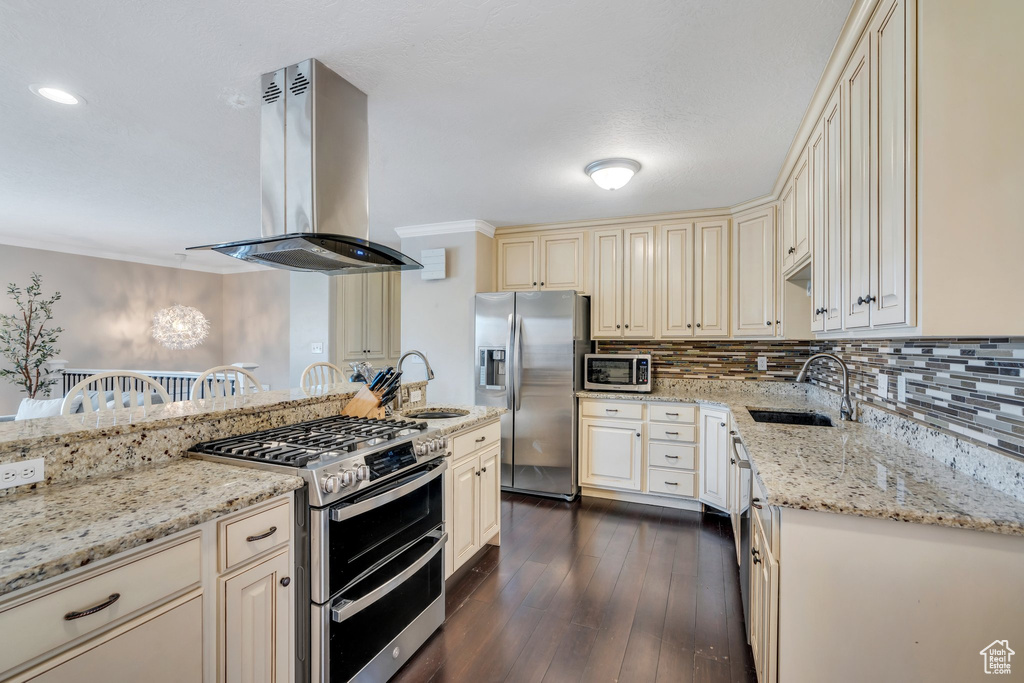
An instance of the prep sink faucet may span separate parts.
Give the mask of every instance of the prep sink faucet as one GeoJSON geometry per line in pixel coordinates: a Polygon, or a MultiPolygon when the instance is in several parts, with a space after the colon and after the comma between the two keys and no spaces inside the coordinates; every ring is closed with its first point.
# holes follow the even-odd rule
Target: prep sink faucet
{"type": "Polygon", "coordinates": [[[848,368],[844,361],[839,357],[833,354],[827,353],[818,353],[812,355],[806,360],[798,374],[796,380],[797,383],[805,381],[808,367],[816,360],[821,359],[829,359],[835,361],[840,367],[842,371],[843,391],[843,396],[841,401],[840,414],[841,420],[848,421],[857,421],[857,410],[856,405],[850,397],[849,388],[849,373],[848,368]]]}
{"type": "MultiPolygon", "coordinates": [[[[414,355],[419,357],[424,362],[427,377],[427,381],[434,379],[434,373],[429,362],[424,354],[417,350],[409,350],[400,356],[396,368],[398,372],[402,371],[403,364],[407,357],[414,355]]],[[[397,395],[396,402],[396,409],[400,409],[404,406],[403,392],[404,390],[400,388],[397,395]]]]}

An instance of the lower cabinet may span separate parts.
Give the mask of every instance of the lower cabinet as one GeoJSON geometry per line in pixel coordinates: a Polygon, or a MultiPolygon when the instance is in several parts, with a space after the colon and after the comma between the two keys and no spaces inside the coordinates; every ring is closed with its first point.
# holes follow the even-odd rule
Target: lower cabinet
{"type": "Polygon", "coordinates": [[[754,515],[754,528],[751,541],[752,554],[750,584],[750,643],[756,671],[759,683],[776,683],[778,670],[777,660],[778,648],[778,598],[779,564],[769,544],[761,527],[758,516],[754,515]]]}
{"type": "Polygon", "coordinates": [[[643,423],[629,420],[612,420],[583,418],[580,423],[580,451],[579,476],[581,486],[608,487],[637,491],[641,491],[642,451],[642,435],[643,423]]]}
{"type": "MultiPolygon", "coordinates": [[[[450,575],[478,552],[485,544],[495,543],[500,534],[500,443],[494,443],[485,437],[492,431],[490,425],[466,433],[472,438],[458,441],[476,443],[479,438],[484,446],[478,450],[456,456],[450,468],[450,475],[446,473],[446,529],[449,537],[446,549],[446,577],[450,575]]],[[[449,437],[449,442],[456,442],[455,437],[449,437]]]]}
{"type": "Polygon", "coordinates": [[[286,548],[231,577],[220,579],[224,613],[223,623],[224,633],[223,658],[225,683],[278,683],[290,680],[294,666],[292,651],[292,621],[291,561],[290,554],[286,548]]]}
{"type": "Polygon", "coordinates": [[[729,501],[728,493],[730,445],[728,432],[729,412],[724,409],[701,408],[701,474],[700,501],[727,512],[729,501]]]}

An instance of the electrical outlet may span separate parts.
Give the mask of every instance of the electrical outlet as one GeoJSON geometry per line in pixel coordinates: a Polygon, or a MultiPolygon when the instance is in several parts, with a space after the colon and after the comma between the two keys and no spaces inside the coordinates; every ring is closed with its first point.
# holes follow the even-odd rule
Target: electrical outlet
{"type": "Polygon", "coordinates": [[[31,460],[0,464],[0,489],[14,487],[41,481],[44,477],[44,459],[37,458],[31,460]]]}
{"type": "Polygon", "coordinates": [[[757,369],[760,371],[767,371],[768,367],[768,360],[766,356],[757,356],[757,369]]]}
{"type": "Polygon", "coordinates": [[[311,353],[316,354],[323,354],[323,343],[312,343],[311,353]]]}
{"type": "Polygon", "coordinates": [[[897,383],[897,387],[898,401],[901,403],[905,403],[907,399],[907,384],[905,375],[899,375],[897,383]]]}
{"type": "Polygon", "coordinates": [[[884,374],[878,375],[878,380],[877,395],[883,399],[888,399],[888,388],[889,376],[884,374]]]}
{"type": "Polygon", "coordinates": [[[419,402],[422,398],[422,391],[417,389],[418,390],[410,390],[408,401],[411,403],[419,402]]]}

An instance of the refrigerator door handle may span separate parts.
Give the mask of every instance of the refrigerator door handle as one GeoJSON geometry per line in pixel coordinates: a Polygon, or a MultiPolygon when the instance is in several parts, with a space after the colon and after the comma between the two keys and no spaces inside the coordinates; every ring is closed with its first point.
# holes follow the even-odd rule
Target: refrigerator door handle
{"type": "Polygon", "coordinates": [[[514,399],[515,383],[513,378],[515,366],[515,359],[513,355],[515,341],[514,328],[514,314],[509,314],[507,320],[507,340],[505,353],[506,361],[506,390],[507,406],[508,410],[514,410],[514,399]]]}
{"type": "Polygon", "coordinates": [[[517,411],[521,409],[521,391],[523,368],[522,350],[523,346],[522,335],[523,316],[516,314],[515,337],[514,341],[516,350],[515,357],[514,405],[514,410],[517,411]]]}

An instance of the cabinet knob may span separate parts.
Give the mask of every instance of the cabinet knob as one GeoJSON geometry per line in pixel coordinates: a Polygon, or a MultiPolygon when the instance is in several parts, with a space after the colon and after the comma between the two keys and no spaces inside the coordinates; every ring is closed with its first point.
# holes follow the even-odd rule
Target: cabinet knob
{"type": "Polygon", "coordinates": [[[290,577],[284,577],[280,580],[280,584],[285,587],[289,586],[291,581],[290,577]]]}
{"type": "Polygon", "coordinates": [[[865,303],[866,303],[863,297],[858,297],[857,302],[858,305],[862,305],[865,303]]]}
{"type": "Polygon", "coordinates": [[[689,323],[687,323],[686,326],[687,328],[691,328],[693,326],[689,323]]]}
{"type": "Polygon", "coordinates": [[[875,301],[877,300],[876,296],[870,295],[864,299],[866,303],[870,303],[875,301]]]}
{"type": "Polygon", "coordinates": [[[641,433],[639,432],[637,432],[636,435],[637,437],[641,437],[641,433]]]}
{"type": "Polygon", "coordinates": [[[777,320],[775,321],[776,325],[780,325],[781,323],[781,321],[779,320],[777,320]]]}
{"type": "Polygon", "coordinates": [[[791,254],[795,253],[796,250],[795,247],[791,247],[788,249],[788,253],[791,254]]]}
{"type": "Polygon", "coordinates": [[[533,286],[536,286],[537,284],[536,280],[535,282],[532,283],[533,286]]]}
{"type": "Polygon", "coordinates": [[[546,285],[545,284],[543,281],[539,284],[542,286],[546,285]]]}
{"type": "Polygon", "coordinates": [[[698,322],[697,324],[696,322],[696,326],[697,328],[701,328],[701,323],[698,322]]]}
{"type": "Polygon", "coordinates": [[[771,326],[773,321],[769,320],[765,322],[767,326],[771,326]]]}
{"type": "Polygon", "coordinates": [[[721,424],[722,427],[725,427],[727,423],[723,422],[721,424]]]}
{"type": "Polygon", "coordinates": [[[736,460],[734,457],[730,459],[730,463],[734,465],[736,464],[736,460]]]}
{"type": "Polygon", "coordinates": [[[616,325],[616,329],[620,329],[621,327],[621,325],[617,324],[616,325]]]}
{"type": "Polygon", "coordinates": [[[480,476],[480,472],[478,469],[475,473],[475,476],[479,477],[480,476]]]}
{"type": "Polygon", "coordinates": [[[487,472],[486,467],[482,467],[481,470],[483,472],[487,472]]]}
{"type": "Polygon", "coordinates": [[[625,328],[627,329],[629,328],[629,324],[625,324],[625,328]]]}

